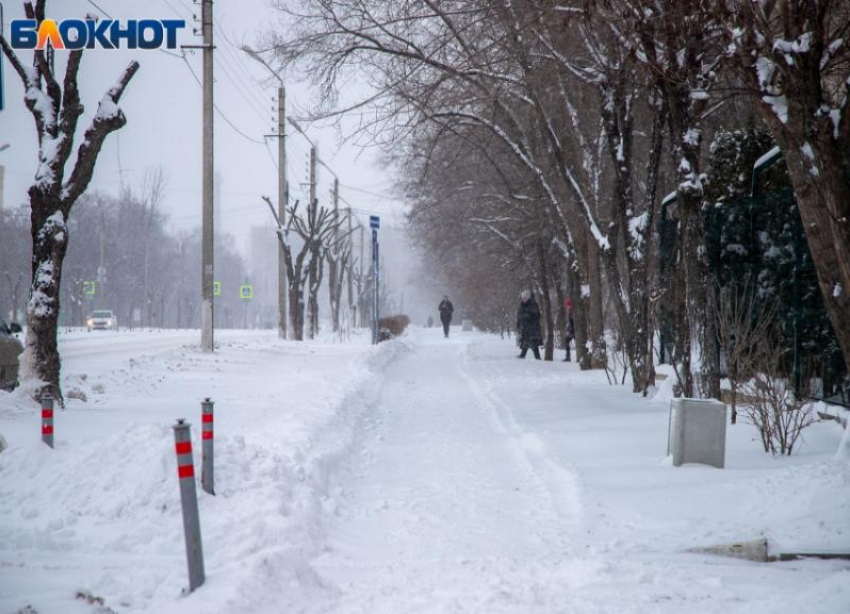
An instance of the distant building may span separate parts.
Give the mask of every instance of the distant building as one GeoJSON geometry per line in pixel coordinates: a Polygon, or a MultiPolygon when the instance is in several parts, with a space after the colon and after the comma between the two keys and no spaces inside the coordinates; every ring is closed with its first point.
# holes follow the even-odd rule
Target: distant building
{"type": "Polygon", "coordinates": [[[253,298],[250,303],[249,312],[249,323],[250,327],[273,328],[277,327],[278,291],[277,283],[278,269],[278,241],[274,228],[270,226],[253,226],[251,230],[251,235],[249,269],[250,278],[249,282],[253,287],[253,298]]]}

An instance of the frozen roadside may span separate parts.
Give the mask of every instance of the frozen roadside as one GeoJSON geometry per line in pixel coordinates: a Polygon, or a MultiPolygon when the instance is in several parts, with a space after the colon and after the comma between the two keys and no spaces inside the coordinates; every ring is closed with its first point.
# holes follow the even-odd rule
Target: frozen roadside
{"type": "Polygon", "coordinates": [[[370,400],[380,386],[382,369],[404,346],[392,342],[373,349],[365,338],[345,344],[279,342],[273,332],[219,336],[221,347],[215,355],[205,355],[179,338],[171,349],[157,349],[128,360],[119,350],[110,366],[110,337],[104,335],[101,351],[86,351],[66,362],[65,381],[87,392],[88,402],[70,399],[67,410],[56,414],[56,449],[52,451],[39,442],[37,407],[15,395],[0,394],[0,430],[10,446],[0,457],[0,611],[16,612],[29,603],[41,614],[91,612],[91,606],[73,598],[79,588],[100,597],[117,612],[238,612],[256,591],[273,593],[299,577],[301,562],[316,545],[324,509],[332,498],[331,477],[352,451],[370,400]],[[175,418],[184,417],[192,422],[195,447],[199,452],[200,400],[209,395],[216,403],[216,497],[200,495],[201,523],[208,581],[203,590],[181,599],[181,589],[187,585],[172,428],[175,418]]]}

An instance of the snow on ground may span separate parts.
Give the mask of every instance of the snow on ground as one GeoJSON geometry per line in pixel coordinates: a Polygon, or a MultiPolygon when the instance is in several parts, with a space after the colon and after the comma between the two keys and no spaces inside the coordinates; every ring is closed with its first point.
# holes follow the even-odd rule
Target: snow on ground
{"type": "Polygon", "coordinates": [[[763,564],[685,552],[688,548],[762,537],[785,550],[833,548],[850,552],[850,463],[832,460],[842,434],[834,422],[814,425],[795,457],[776,459],[762,453],[754,428],[743,423],[728,429],[726,470],[697,466],[671,467],[665,458],[668,406],[608,385],[602,372],[579,372],[574,364],[517,361],[512,341],[456,330],[447,341],[439,329],[413,329],[404,339],[372,348],[365,334],[348,343],[279,341],[272,332],[225,331],[218,335],[219,352],[206,356],[197,348],[198,332],[69,334],[62,339],[65,386],[84,392],[89,401],[69,400],[68,409],[56,415],[57,445],[54,451],[40,443],[38,408],[18,395],[0,393],[0,430],[10,447],[0,454],[0,612],[14,614],[29,603],[38,614],[181,613],[520,613],[847,613],[850,609],[850,563],[816,560],[763,564]],[[207,583],[192,595],[180,595],[187,578],[171,424],[180,416],[192,422],[198,464],[200,401],[208,395],[216,402],[216,497],[198,491],[207,583]],[[78,590],[103,598],[105,607],[75,599],[78,590]]]}

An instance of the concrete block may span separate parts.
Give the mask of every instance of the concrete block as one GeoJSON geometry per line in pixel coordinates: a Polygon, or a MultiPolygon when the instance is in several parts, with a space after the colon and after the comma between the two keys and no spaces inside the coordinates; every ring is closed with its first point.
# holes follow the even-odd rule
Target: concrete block
{"type": "Polygon", "coordinates": [[[468,319],[464,319],[463,321],[462,319],[462,331],[463,331],[467,332],[472,331],[473,326],[472,325],[472,321],[468,319]]]}
{"type": "Polygon", "coordinates": [[[670,409],[668,439],[668,452],[673,458],[673,465],[678,467],[686,463],[699,463],[721,468],[725,466],[726,420],[726,405],[715,400],[677,398],[672,400],[670,409]]]}

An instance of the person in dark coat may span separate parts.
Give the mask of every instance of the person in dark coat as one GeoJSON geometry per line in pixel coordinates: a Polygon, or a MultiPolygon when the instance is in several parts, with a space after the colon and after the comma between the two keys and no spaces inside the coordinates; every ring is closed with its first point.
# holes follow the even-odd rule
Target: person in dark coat
{"type": "Polygon", "coordinates": [[[452,318],[453,310],[453,305],[449,300],[447,295],[445,295],[439,305],[440,318],[443,325],[444,334],[447,339],[449,335],[449,329],[452,318]]]}
{"type": "Polygon", "coordinates": [[[517,327],[520,343],[521,352],[517,358],[525,358],[528,349],[532,349],[536,360],[541,360],[539,348],[543,343],[540,321],[541,316],[539,307],[531,294],[528,290],[524,290],[521,294],[521,302],[517,314],[517,327]]]}

